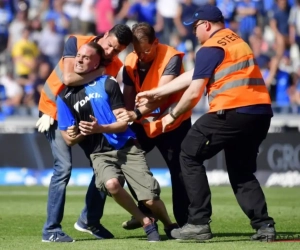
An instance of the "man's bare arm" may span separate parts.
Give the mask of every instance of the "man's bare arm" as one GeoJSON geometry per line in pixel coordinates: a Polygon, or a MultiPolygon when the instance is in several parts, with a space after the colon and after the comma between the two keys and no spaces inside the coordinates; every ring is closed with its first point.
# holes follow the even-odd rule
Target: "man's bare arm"
{"type": "Polygon", "coordinates": [[[74,70],[75,58],[71,57],[73,58],[64,58],[63,63],[63,80],[65,85],[70,86],[78,86],[83,85],[87,83],[104,74],[105,70],[103,67],[101,67],[89,73],[80,75],[74,72],[74,70]]]}
{"type": "MultiPolygon", "coordinates": [[[[137,114],[133,111],[135,107],[135,103],[136,91],[134,86],[132,86],[124,85],[124,89],[123,91],[125,102],[126,110],[123,111],[118,113],[117,116],[118,121],[124,121],[129,122],[133,121],[137,119],[137,114]]],[[[165,96],[165,97],[161,99],[151,103],[147,103],[147,104],[141,107],[139,107],[139,110],[143,116],[144,115],[150,113],[164,103],[168,96],[165,96]]],[[[176,77],[172,75],[164,75],[166,76],[162,76],[158,84],[159,86],[167,83],[176,77]]]]}
{"type": "Polygon", "coordinates": [[[70,137],[66,131],[61,130],[61,133],[63,138],[68,146],[72,146],[78,143],[84,139],[84,136],[81,134],[80,133],[78,134],[74,137],[70,137]]]}
{"type": "MultiPolygon", "coordinates": [[[[82,121],[80,121],[79,125],[80,133],[83,135],[88,135],[98,133],[117,133],[124,132],[127,128],[127,122],[123,121],[117,121],[111,124],[98,124],[98,122],[96,118],[90,115],[90,117],[92,120],[92,122],[82,121]]],[[[122,112],[126,109],[125,108],[121,108],[113,110],[114,115],[117,116],[118,113],[122,112]]]]}
{"type": "MultiPolygon", "coordinates": [[[[154,110],[161,106],[167,100],[169,95],[165,95],[158,100],[154,102],[146,104],[146,105],[139,107],[140,112],[144,115],[150,113],[154,110]]],[[[158,87],[163,86],[163,85],[167,84],[176,78],[176,76],[174,75],[162,75],[160,79],[158,85],[158,87]]]]}
{"type": "MultiPolygon", "coordinates": [[[[106,125],[102,125],[103,128],[102,133],[117,133],[124,132],[127,128],[128,125],[127,122],[121,121],[117,121],[114,123],[106,125]]],[[[126,109],[124,108],[121,108],[113,110],[113,112],[115,116],[116,117],[119,113],[124,111],[126,109]]]]}
{"type": "Polygon", "coordinates": [[[204,92],[205,87],[209,79],[205,78],[206,79],[201,79],[193,80],[191,84],[188,88],[184,93],[180,100],[172,112],[175,117],[177,117],[191,109],[196,105],[202,96],[204,92]]]}
{"type": "Polygon", "coordinates": [[[179,91],[185,89],[191,84],[194,71],[194,69],[190,69],[192,70],[187,71],[174,79],[170,82],[159,87],[151,90],[138,93],[136,97],[136,104],[141,107],[147,103],[153,102],[158,100],[165,96],[179,91]]]}

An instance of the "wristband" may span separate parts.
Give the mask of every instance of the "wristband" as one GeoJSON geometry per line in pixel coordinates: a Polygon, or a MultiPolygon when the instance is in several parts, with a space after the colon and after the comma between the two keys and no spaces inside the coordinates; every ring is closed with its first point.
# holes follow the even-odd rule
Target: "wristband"
{"type": "Polygon", "coordinates": [[[138,108],[137,108],[135,109],[134,110],[134,111],[137,117],[136,120],[140,120],[142,118],[142,114],[138,108]]]}
{"type": "Polygon", "coordinates": [[[173,114],[173,110],[172,109],[169,113],[169,115],[175,120],[178,118],[173,114]]]}

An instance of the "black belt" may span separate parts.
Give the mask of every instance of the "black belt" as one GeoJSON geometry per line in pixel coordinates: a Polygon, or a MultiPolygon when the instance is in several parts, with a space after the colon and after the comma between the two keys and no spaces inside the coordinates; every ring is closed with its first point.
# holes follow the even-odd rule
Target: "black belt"
{"type": "Polygon", "coordinates": [[[225,118],[225,116],[226,110],[218,110],[216,113],[219,118],[225,118]]]}

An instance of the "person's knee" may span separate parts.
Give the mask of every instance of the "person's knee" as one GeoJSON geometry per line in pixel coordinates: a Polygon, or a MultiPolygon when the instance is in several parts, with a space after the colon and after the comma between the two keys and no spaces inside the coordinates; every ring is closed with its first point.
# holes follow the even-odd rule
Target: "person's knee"
{"type": "Polygon", "coordinates": [[[54,158],[54,162],[53,171],[54,169],[53,176],[55,176],[64,179],[66,178],[69,179],[71,175],[72,166],[71,157],[67,152],[66,152],[62,154],[64,155],[58,156],[53,153],[54,158]]]}
{"type": "Polygon", "coordinates": [[[119,182],[117,178],[113,178],[109,180],[105,183],[105,186],[107,190],[110,194],[115,194],[119,192],[122,187],[119,182]]]}
{"type": "Polygon", "coordinates": [[[185,160],[189,158],[189,157],[182,149],[179,155],[179,158],[180,162],[183,161],[187,161],[185,160]]]}
{"type": "Polygon", "coordinates": [[[190,167],[198,166],[201,167],[205,172],[205,167],[203,165],[203,160],[200,159],[200,157],[198,158],[195,157],[187,154],[186,152],[182,151],[180,153],[179,159],[180,161],[181,171],[185,171],[183,170],[190,167]]]}
{"type": "Polygon", "coordinates": [[[199,161],[203,162],[207,157],[208,152],[208,146],[210,139],[205,135],[198,130],[194,128],[195,129],[191,128],[184,139],[183,140],[181,144],[180,160],[184,160],[188,162],[190,161],[195,162],[199,161]]]}
{"type": "Polygon", "coordinates": [[[251,171],[244,171],[240,170],[242,171],[228,171],[229,178],[231,185],[235,185],[249,183],[254,182],[252,181],[256,182],[257,180],[253,172],[251,171]]]}
{"type": "Polygon", "coordinates": [[[51,180],[52,181],[61,181],[66,182],[64,181],[69,181],[69,180],[71,176],[71,165],[70,167],[66,166],[63,165],[65,164],[57,164],[59,165],[55,165],[53,169],[53,176],[51,180]]]}
{"type": "Polygon", "coordinates": [[[155,204],[155,200],[154,199],[151,199],[147,200],[143,200],[142,203],[147,207],[153,207],[155,204]]]}

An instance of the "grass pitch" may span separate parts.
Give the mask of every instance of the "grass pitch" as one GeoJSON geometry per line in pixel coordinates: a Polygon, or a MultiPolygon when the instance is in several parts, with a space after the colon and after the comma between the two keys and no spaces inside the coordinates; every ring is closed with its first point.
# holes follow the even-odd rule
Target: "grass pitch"
{"type": "MultiPolygon", "coordinates": [[[[160,223],[160,233],[163,241],[156,243],[148,243],[142,229],[127,231],[121,228],[121,223],[131,217],[110,198],[107,198],[104,215],[102,222],[116,237],[111,240],[96,240],[90,235],[76,231],[73,226],[83,206],[86,187],[68,187],[64,219],[62,225],[64,231],[77,241],[73,243],[41,243],[42,227],[45,221],[46,211],[47,188],[43,187],[0,187],[0,250],[27,250],[68,249],[75,250],[87,249],[91,250],[96,249],[132,250],[137,249],[141,250],[156,249],[160,250],[167,249],[189,250],[196,249],[221,250],[248,249],[254,250],[259,249],[300,249],[300,242],[276,242],[272,243],[254,242],[248,241],[253,232],[248,220],[239,207],[230,188],[226,187],[212,187],[212,193],[213,213],[211,227],[214,235],[214,239],[204,242],[169,240],[165,237],[162,225],[160,223]]],[[[277,231],[281,239],[300,239],[300,233],[300,188],[269,188],[264,189],[268,204],[270,215],[275,218],[277,231]]],[[[165,202],[170,215],[172,215],[171,204],[171,188],[162,188],[162,198],[165,202]]]]}

